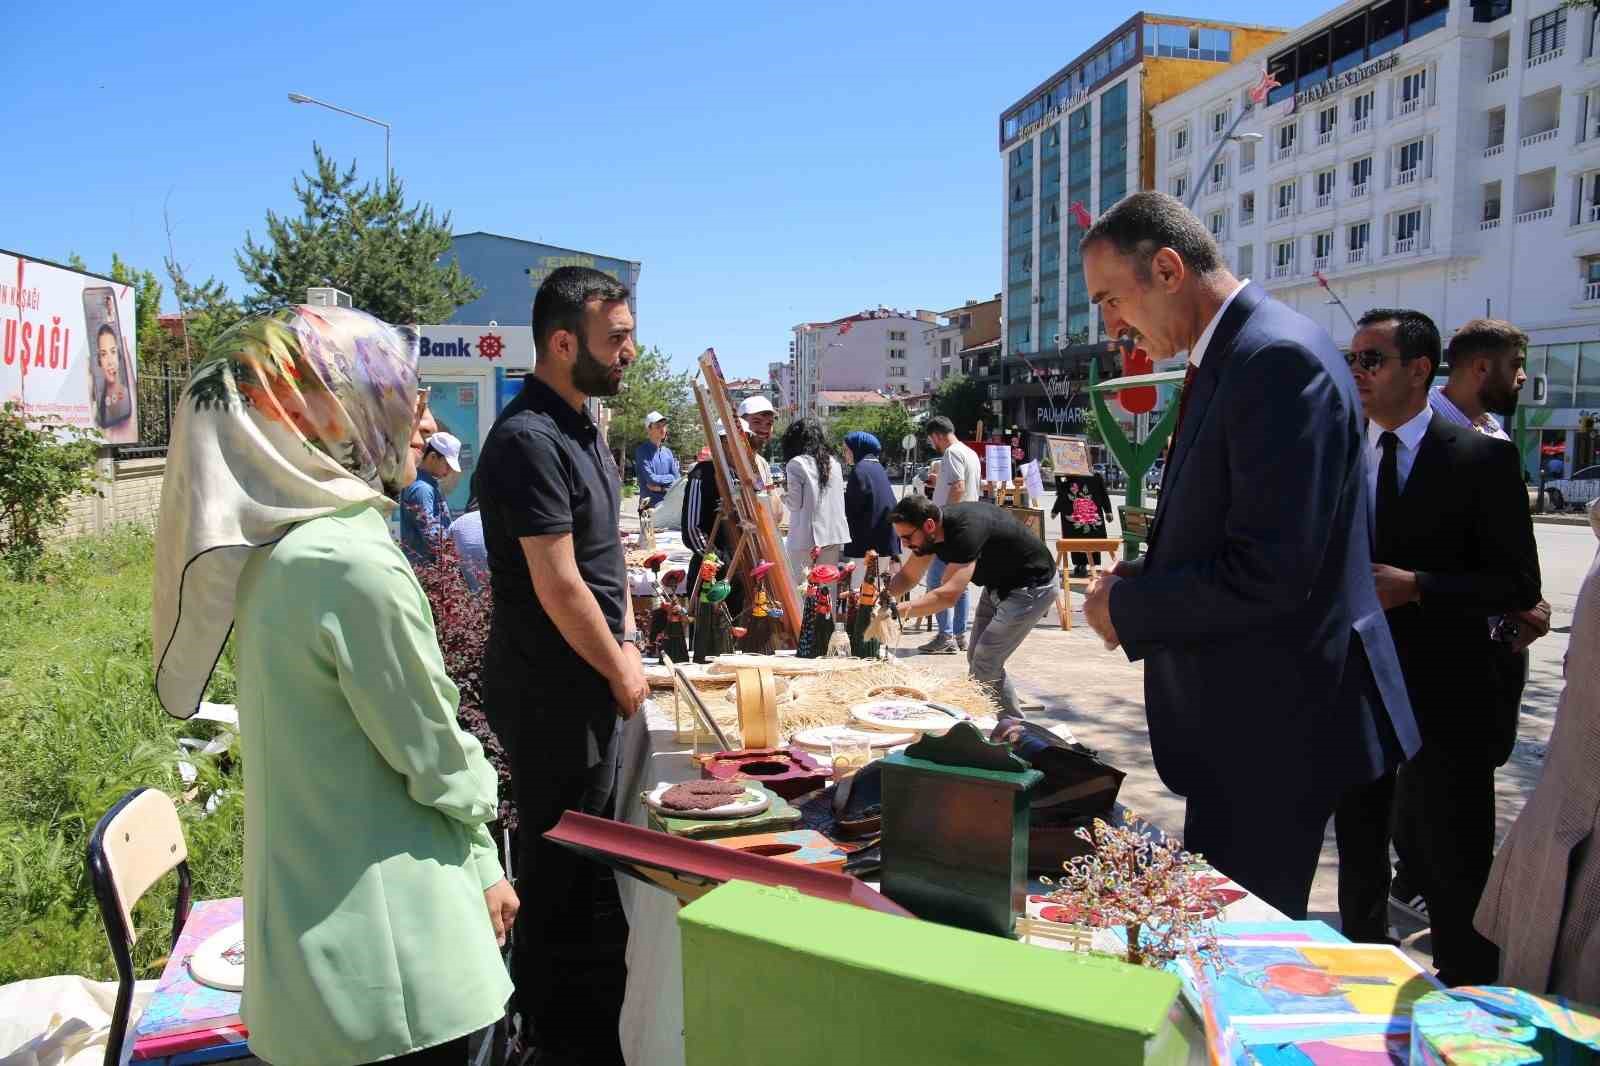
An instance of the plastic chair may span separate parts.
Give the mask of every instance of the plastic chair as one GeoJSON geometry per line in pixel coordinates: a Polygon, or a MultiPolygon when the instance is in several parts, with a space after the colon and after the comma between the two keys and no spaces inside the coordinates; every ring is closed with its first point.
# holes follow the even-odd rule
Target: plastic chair
{"type": "Polygon", "coordinates": [[[187,863],[187,848],[175,807],[165,792],[141,786],[125,794],[98,822],[87,845],[87,866],[116,965],[119,983],[104,1060],[105,1066],[116,1066],[121,1058],[135,984],[131,950],[138,937],[131,913],[137,901],[157,882],[176,867],[178,878],[178,894],[171,934],[171,946],[175,946],[190,913],[190,875],[187,863]]]}

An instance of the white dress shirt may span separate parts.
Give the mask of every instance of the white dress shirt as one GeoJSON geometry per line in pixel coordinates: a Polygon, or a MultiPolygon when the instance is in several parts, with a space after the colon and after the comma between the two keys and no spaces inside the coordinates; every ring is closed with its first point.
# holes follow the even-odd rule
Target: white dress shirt
{"type": "MultiPolygon", "coordinates": [[[[1416,457],[1420,444],[1433,415],[1432,406],[1424,406],[1418,414],[1393,431],[1399,440],[1396,452],[1398,490],[1403,492],[1416,457]]],[[[1373,421],[1367,423],[1367,463],[1366,470],[1368,493],[1369,511],[1375,518],[1377,484],[1383,453],[1380,440],[1385,430],[1373,421]]]]}
{"type": "Polygon", "coordinates": [[[1248,279],[1237,282],[1237,285],[1222,303],[1190,351],[1188,362],[1198,368],[1201,363],[1221,319],[1233,301],[1248,283],[1248,279]]]}

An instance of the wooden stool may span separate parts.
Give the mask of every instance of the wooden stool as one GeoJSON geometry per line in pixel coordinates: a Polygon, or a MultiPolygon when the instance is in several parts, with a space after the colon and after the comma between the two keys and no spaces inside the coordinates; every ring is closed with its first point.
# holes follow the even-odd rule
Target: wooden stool
{"type": "MultiPolygon", "coordinates": [[[[1121,539],[1107,538],[1058,538],[1056,545],[1057,563],[1061,573],[1063,596],[1059,612],[1063,629],[1071,629],[1071,610],[1070,555],[1075,552],[1091,554],[1098,552],[1106,552],[1113,556],[1112,566],[1123,545],[1121,539]]],[[[1098,576],[1102,567],[1091,560],[1090,565],[1091,576],[1098,576]]]]}

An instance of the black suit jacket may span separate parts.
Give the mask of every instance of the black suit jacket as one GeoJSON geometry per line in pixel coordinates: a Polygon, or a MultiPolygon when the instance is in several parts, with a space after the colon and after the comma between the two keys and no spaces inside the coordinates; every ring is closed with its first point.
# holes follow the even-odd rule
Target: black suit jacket
{"type": "Polygon", "coordinates": [[[1374,560],[1416,573],[1422,601],[1386,611],[1424,746],[1439,746],[1462,758],[1485,759],[1498,766],[1509,757],[1516,735],[1517,707],[1500,697],[1502,683],[1494,664],[1508,649],[1491,641],[1487,617],[1532,607],[1539,601],[1541,580],[1536,547],[1518,455],[1513,445],[1450,423],[1435,415],[1427,426],[1400,497],[1393,527],[1374,560]]]}

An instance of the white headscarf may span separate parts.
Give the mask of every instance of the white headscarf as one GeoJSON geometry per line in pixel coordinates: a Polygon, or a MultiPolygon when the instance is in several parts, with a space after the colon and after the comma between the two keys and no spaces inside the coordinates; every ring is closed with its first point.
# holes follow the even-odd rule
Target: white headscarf
{"type": "Polygon", "coordinates": [[[294,525],[367,501],[389,511],[406,463],[416,401],[415,336],[356,310],[301,306],[244,321],[221,336],[191,374],[172,427],[157,533],[152,642],[158,700],[169,714],[185,719],[195,714],[233,623],[237,582],[251,551],[281,539],[294,525]]]}

